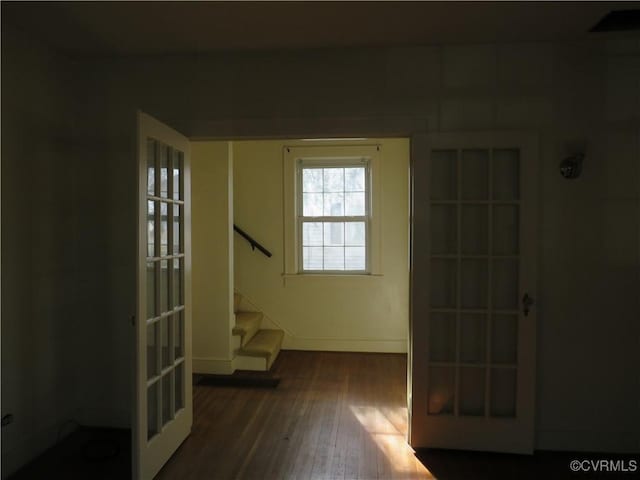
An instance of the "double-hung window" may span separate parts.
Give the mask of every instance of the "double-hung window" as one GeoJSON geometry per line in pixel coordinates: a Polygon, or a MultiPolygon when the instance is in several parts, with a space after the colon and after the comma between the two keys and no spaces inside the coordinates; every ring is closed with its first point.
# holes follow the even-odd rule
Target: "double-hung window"
{"type": "Polygon", "coordinates": [[[296,193],[297,224],[298,240],[298,269],[300,273],[353,273],[362,274],[370,272],[370,249],[371,189],[370,160],[366,158],[302,159],[297,160],[296,173],[297,184],[296,193]]]}

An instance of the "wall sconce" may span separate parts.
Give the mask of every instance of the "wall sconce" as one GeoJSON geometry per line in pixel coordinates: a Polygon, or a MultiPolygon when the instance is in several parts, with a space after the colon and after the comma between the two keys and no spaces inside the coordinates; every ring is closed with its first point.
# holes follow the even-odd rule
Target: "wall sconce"
{"type": "Polygon", "coordinates": [[[566,158],[562,161],[559,168],[562,176],[566,179],[574,179],[579,177],[581,173],[583,160],[585,156],[582,152],[577,154],[573,155],[566,158]]]}

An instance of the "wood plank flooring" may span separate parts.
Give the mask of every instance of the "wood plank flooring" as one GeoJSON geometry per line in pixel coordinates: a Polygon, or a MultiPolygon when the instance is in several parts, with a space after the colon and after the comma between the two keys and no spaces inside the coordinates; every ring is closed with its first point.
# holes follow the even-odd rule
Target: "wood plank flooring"
{"type": "Polygon", "coordinates": [[[194,427],[190,436],[157,476],[158,480],[181,479],[314,479],[422,479],[433,478],[406,443],[407,422],[406,399],[406,355],[354,353],[282,351],[271,373],[282,380],[276,389],[194,386],[194,427]]]}

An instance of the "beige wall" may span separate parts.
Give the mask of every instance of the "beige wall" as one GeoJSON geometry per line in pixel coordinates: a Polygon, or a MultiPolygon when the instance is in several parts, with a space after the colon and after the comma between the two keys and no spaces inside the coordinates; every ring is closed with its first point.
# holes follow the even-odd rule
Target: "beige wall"
{"type": "Polygon", "coordinates": [[[233,168],[232,147],[230,142],[193,142],[191,160],[192,184],[192,243],[193,361],[193,373],[204,373],[227,374],[232,372],[231,330],[234,324],[233,307],[233,287],[234,283],[233,260],[234,253],[233,236],[233,168]]]}
{"type": "Polygon", "coordinates": [[[284,349],[406,352],[408,327],[409,275],[408,269],[409,143],[407,139],[371,139],[381,144],[380,177],[380,190],[372,193],[381,197],[381,276],[284,276],[284,243],[284,225],[283,146],[296,144],[295,140],[234,142],[234,221],[274,254],[270,259],[252,249],[247,242],[236,235],[235,244],[236,289],[262,310],[270,320],[285,331],[284,349]]]}

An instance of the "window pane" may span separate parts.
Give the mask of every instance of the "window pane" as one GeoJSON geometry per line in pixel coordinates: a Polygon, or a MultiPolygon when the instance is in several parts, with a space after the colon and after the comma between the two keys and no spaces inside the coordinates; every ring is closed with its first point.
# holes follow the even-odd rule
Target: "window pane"
{"type": "Polygon", "coordinates": [[[303,247],[303,270],[323,270],[323,247],[303,247]]]}
{"type": "Polygon", "coordinates": [[[358,193],[345,193],[345,215],[352,216],[361,216],[365,215],[365,192],[360,192],[358,193]]]}
{"type": "Polygon", "coordinates": [[[310,169],[305,168],[303,171],[303,192],[316,192],[321,193],[323,190],[323,169],[319,168],[315,169],[308,168],[310,169]]]}
{"type": "Polygon", "coordinates": [[[324,192],[344,192],[344,168],[324,168],[324,192]]]}
{"type": "Polygon", "coordinates": [[[366,258],[365,247],[345,247],[345,266],[346,270],[366,270],[366,258]]]}
{"type": "Polygon", "coordinates": [[[324,193],[324,216],[344,216],[344,193],[324,193]]]}
{"type": "Polygon", "coordinates": [[[328,223],[324,223],[324,246],[340,246],[344,245],[344,223],[326,222],[328,223]]]}
{"type": "Polygon", "coordinates": [[[322,246],[323,242],[323,222],[305,222],[303,225],[303,246],[322,246]]]}
{"type": "Polygon", "coordinates": [[[303,216],[322,216],[323,212],[323,194],[319,193],[303,193],[303,216]]]}
{"type": "Polygon", "coordinates": [[[345,168],[345,191],[350,192],[363,192],[365,189],[365,168],[361,167],[356,168],[345,168]]]}
{"type": "Polygon", "coordinates": [[[324,270],[344,270],[344,247],[324,247],[324,270]]]}
{"type": "Polygon", "coordinates": [[[351,246],[365,246],[365,222],[348,222],[345,226],[345,244],[351,246]]]}

